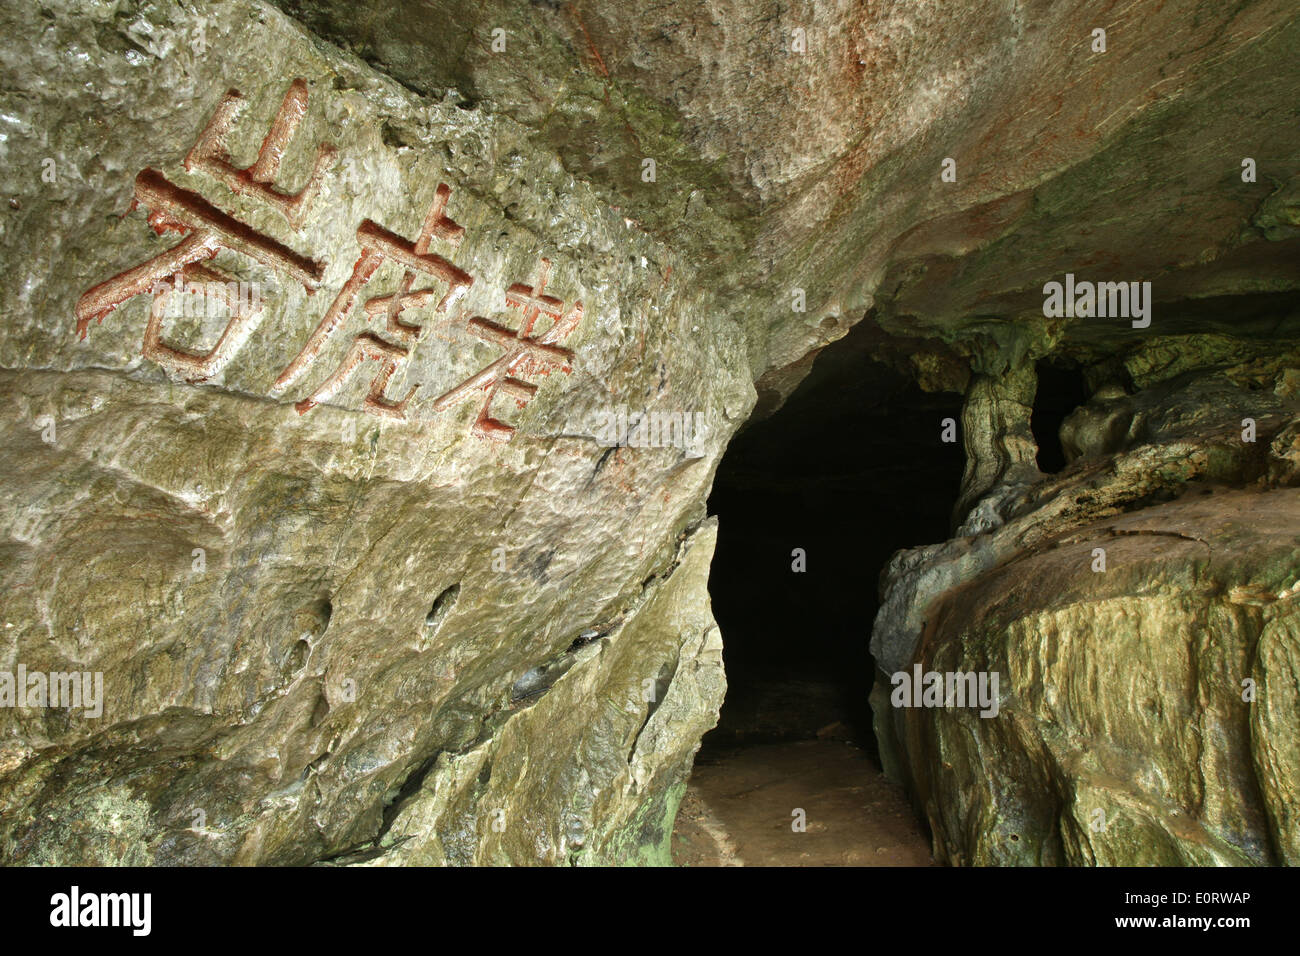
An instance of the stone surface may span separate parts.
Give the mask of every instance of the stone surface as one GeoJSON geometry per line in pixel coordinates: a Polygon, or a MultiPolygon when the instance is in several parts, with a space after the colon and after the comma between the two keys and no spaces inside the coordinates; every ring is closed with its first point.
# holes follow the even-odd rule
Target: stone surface
{"type": "Polygon", "coordinates": [[[902,761],[929,822],[938,859],[963,864],[1190,865],[1296,864],[1297,755],[1294,721],[1300,590],[1300,489],[1202,493],[1080,529],[979,578],[935,604],[917,660],[926,671],[998,671],[1002,678],[1001,708],[991,719],[968,709],[901,710],[906,754],[902,761]],[[1089,571],[1094,547],[1106,548],[1106,572],[1089,571]],[[1242,701],[1252,684],[1257,696],[1242,701]]]}
{"type": "Polygon", "coordinates": [[[1176,494],[1190,481],[1270,487],[1292,485],[1298,481],[1294,444],[1300,401],[1278,392],[1290,380],[1288,369],[1300,365],[1300,353],[1293,347],[1276,353],[1266,367],[1268,388],[1234,383],[1242,368],[1204,369],[1155,384],[1130,396],[1099,393],[1064,422],[1065,446],[1084,451],[1067,470],[1031,484],[1013,479],[994,487],[952,540],[896,553],[881,576],[882,604],[874,624],[870,648],[882,672],[891,674],[909,666],[921,638],[931,602],[946,592],[961,587],[987,571],[1101,517],[1141,508],[1154,500],[1176,494]],[[1256,438],[1244,442],[1242,420],[1250,415],[1256,419],[1256,438]]]}
{"type": "Polygon", "coordinates": [[[868,312],[894,336],[931,339],[921,354],[940,355],[946,343],[1015,330],[1106,346],[1141,338],[1132,330],[1104,320],[1043,321],[1041,286],[1069,271],[1104,279],[1156,278],[1156,328],[1239,330],[1239,322],[1183,307],[1214,296],[1295,292],[1300,126],[1293,122],[1300,23],[1289,0],[1120,7],[1104,0],[976,0],[966,3],[848,0],[832,3],[731,0],[719,6],[669,0],[646,10],[607,3],[460,3],[455,0],[379,0],[364,6],[332,0],[279,0],[282,7],[416,90],[439,94],[452,87],[462,100],[508,113],[642,227],[696,261],[748,338],[750,368],[777,405],[807,372],[806,355],[839,339],[868,312]],[[1257,183],[1240,181],[1244,155],[1262,163],[1257,183]],[[645,157],[658,163],[654,187],[640,180],[645,157]],[[939,178],[945,157],[957,160],[956,183],[939,178]],[[489,31],[504,30],[506,54],[493,53],[489,31]],[[806,292],[807,312],[791,312],[794,289],[806,292]],[[1092,49],[1096,28],[1107,29],[1106,53],[1092,49]]]}
{"type": "MultiPolygon", "coordinates": [[[[1293,825],[1300,794],[1283,769],[1295,761],[1294,696],[1296,585],[1300,583],[1300,483],[1293,452],[1300,411],[1287,387],[1300,355],[1285,347],[1260,360],[1241,345],[1235,363],[1150,376],[1132,396],[1102,389],[1061,427],[1076,460],[1060,474],[991,494],[996,521],[964,527],[953,541],[897,554],[881,579],[884,598],[873,633],[873,651],[881,669],[872,698],[883,762],[894,779],[905,783],[930,826],[936,858],[953,864],[1196,865],[1282,864],[1296,862],[1293,825]],[[915,666],[926,672],[999,674],[1001,706],[993,716],[968,707],[894,707],[891,676],[915,666]],[[1247,442],[1241,419],[1254,415],[1258,433],[1247,442]]],[[[1126,356],[1131,368],[1143,367],[1163,346],[1158,340],[1126,356]]]]}
{"type": "Polygon", "coordinates": [[[674,838],[673,859],[680,866],[870,866],[905,867],[934,865],[919,823],[899,788],[886,779],[869,757],[846,741],[832,738],[701,753],[683,801],[674,838]]]}
{"type": "MultiPolygon", "coordinates": [[[[103,715],[18,707],[0,710],[0,860],[7,863],[660,862],[697,738],[715,719],[722,684],[701,566],[713,548],[705,504],[719,457],[746,417],[776,410],[833,342],[934,388],[963,393],[968,472],[952,541],[899,556],[889,570],[871,647],[885,670],[911,663],[933,603],[1034,551],[1204,478],[1279,496],[1300,467],[1300,366],[1286,357],[1300,332],[1300,124],[1294,122],[1300,19],[1289,0],[1122,6],[1099,0],[778,4],[772,0],[656,4],[289,0],[54,0],[0,10],[0,264],[0,392],[4,397],[0,562],[1,671],[103,673],[103,715]],[[130,270],[177,247],[199,268],[264,289],[261,311],[239,317],[152,314],[152,288],[179,265],[140,276],[130,270]],[[1084,366],[1094,398],[1065,429],[1070,469],[1039,478],[1028,420],[1037,360],[1084,366]],[[1154,282],[1154,324],[1043,318],[1042,285],[1065,274],[1154,282]],[[605,448],[597,422],[618,408],[701,416],[692,446],[605,448]],[[543,282],[556,303],[510,366],[517,383],[480,377],[532,320],[523,303],[543,282]],[[196,216],[225,230],[224,249],[193,229],[196,216]],[[1258,419],[1258,443],[1235,438],[1245,416],[1258,419]],[[1090,48],[1095,27],[1108,29],[1106,53],[1090,48]],[[1257,181],[1240,178],[1244,156],[1258,161],[1257,181]],[[280,196],[313,186],[301,209],[280,196]]],[[[1289,844],[1291,752],[1268,736],[1293,708],[1281,693],[1257,709],[1260,802],[1279,847],[1289,844]]],[[[1230,814],[1214,811],[1207,851],[1169,844],[1169,859],[1281,859],[1229,834],[1230,814]]],[[[954,861],[987,853],[980,834],[952,835],[953,804],[935,810],[954,861]]],[[[1288,667],[1283,628],[1260,666],[1288,667]]]]}
{"type": "MultiPolygon", "coordinates": [[[[973,377],[966,392],[961,423],[961,432],[966,452],[966,466],[960,495],[954,509],[954,520],[958,525],[969,521],[971,507],[996,489],[1001,493],[1032,483],[1041,476],[1035,462],[1037,449],[1031,430],[1031,415],[1036,387],[1036,375],[1032,365],[1022,363],[1000,374],[981,373],[973,377]]],[[[978,515],[972,527],[986,528],[991,521],[988,516],[978,515]]]]}
{"type": "Polygon", "coordinates": [[[441,754],[419,789],[388,811],[392,818],[378,844],[383,865],[494,864],[526,861],[545,847],[536,862],[587,865],[614,862],[667,864],[672,823],[698,739],[711,727],[725,691],[719,632],[708,610],[706,583],[716,535],[716,522],[711,521],[686,542],[679,562],[665,580],[653,582],[624,622],[593,643],[565,653],[574,660],[546,691],[513,700],[492,735],[462,752],[441,754]]]}
{"type": "MultiPolygon", "coordinates": [[[[10,707],[0,710],[0,858],[9,863],[310,863],[390,850],[377,837],[410,831],[400,858],[506,862],[663,859],[673,809],[698,739],[716,717],[723,684],[704,591],[713,532],[703,525],[705,493],[724,440],[753,402],[740,339],[725,325],[701,322],[690,265],[610,209],[507,119],[420,97],[315,39],[271,7],[234,2],[194,5],[76,3],[3,13],[7,129],[1,257],[15,277],[3,284],[0,387],[6,403],[1,579],[4,670],[102,672],[103,715],[10,707]],[[197,385],[142,355],[151,295],[134,296],[77,337],[77,300],[87,289],[175,245],[183,236],[152,234],[143,209],[129,214],[134,179],[148,166],[271,238],[325,264],[317,293],[235,252],[219,252],[214,265],[267,288],[263,320],[222,372],[197,385]],[[369,219],[409,241],[418,231],[441,182],[452,187],[445,212],[466,230],[458,247],[437,239],[428,247],[474,276],[468,295],[442,313],[427,304],[400,317],[425,328],[387,390],[394,399],[421,385],[402,422],[362,410],[378,361],[367,361],[338,394],[302,414],[294,407],[336,368],[359,333],[392,333],[360,312],[363,300],[400,291],[403,270],[386,263],[300,383],[276,396],[271,386],[317,325],[360,256],[357,228],[369,219]],[[467,333],[473,314],[516,329],[523,313],[505,302],[512,283],[535,285],[541,257],[553,262],[547,292],[586,310],[568,340],[571,373],[529,377],[541,387],[524,408],[500,397],[491,411],[517,429],[510,441],[489,441],[474,433],[482,393],[438,411],[431,400],[494,361],[502,350],[467,333]],[[307,113],[284,155],[281,189],[299,189],[324,141],[338,151],[299,230],[260,200],[182,162],[228,88],[249,100],[229,136],[233,166],[251,163],[291,80],[306,80],[307,113]],[[702,415],[697,447],[602,447],[592,414],[618,405],[702,415]],[[493,823],[472,786],[491,762],[502,768],[484,799],[507,787],[520,816],[502,842],[469,847],[470,812],[485,836],[493,823]],[[517,682],[558,659],[590,629],[601,635],[530,709],[511,710],[517,682]],[[549,804],[557,784],[583,778],[571,812],[549,804]],[[407,822],[427,790],[455,806],[407,822]],[[549,695],[582,696],[591,713],[546,702],[549,695]],[[543,830],[522,832],[524,815],[548,811],[543,830]]],[[[226,317],[166,323],[165,339],[199,350],[216,343],[226,317]]],[[[412,289],[447,289],[421,275],[412,289]]]]}

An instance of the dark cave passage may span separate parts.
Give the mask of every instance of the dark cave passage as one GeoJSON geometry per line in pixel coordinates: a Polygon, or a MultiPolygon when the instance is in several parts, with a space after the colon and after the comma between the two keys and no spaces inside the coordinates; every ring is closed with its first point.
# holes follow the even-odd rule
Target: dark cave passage
{"type": "Polygon", "coordinates": [[[823,351],[806,380],[776,413],[747,427],[730,445],[717,474],[708,509],[720,520],[719,541],[710,580],[713,609],[722,631],[729,689],[718,728],[706,738],[704,746],[811,738],[827,727],[874,753],[868,697],[875,668],[868,651],[880,572],[896,549],[944,541],[964,462],[962,444],[940,441],[943,419],[960,417],[961,396],[953,393],[927,394],[899,372],[871,359],[869,323],[823,351]]]}
{"type": "Polygon", "coordinates": [[[961,395],[925,393],[905,375],[873,359],[871,323],[865,322],[819,355],[808,377],[777,412],[748,426],[730,445],[719,468],[708,507],[721,523],[709,586],[714,614],[722,631],[728,689],[719,724],[703,741],[677,823],[675,858],[682,865],[931,865],[929,843],[912,809],[880,772],[868,698],[876,668],[868,650],[880,573],[896,549],[944,541],[965,462],[961,441],[942,442],[945,418],[960,419],[961,395]],[[812,822],[802,834],[785,822],[802,809],[812,822]]]}
{"type": "Polygon", "coordinates": [[[1082,371],[1077,368],[1040,361],[1037,366],[1037,386],[1031,418],[1031,430],[1038,448],[1037,465],[1044,474],[1056,474],[1066,466],[1066,458],[1059,434],[1060,425],[1068,415],[1086,402],[1088,395],[1082,371]]]}

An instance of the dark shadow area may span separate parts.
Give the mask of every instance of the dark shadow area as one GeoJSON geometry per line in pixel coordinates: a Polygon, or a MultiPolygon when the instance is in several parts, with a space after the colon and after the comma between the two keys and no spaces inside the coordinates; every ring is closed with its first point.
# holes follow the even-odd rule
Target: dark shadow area
{"type": "Polygon", "coordinates": [[[821,353],[807,379],[776,413],[747,427],[730,445],[717,474],[708,509],[720,519],[719,542],[709,581],[713,610],[721,628],[729,689],[718,728],[705,738],[706,751],[734,745],[826,737],[847,739],[875,753],[868,700],[875,669],[868,648],[881,569],[897,549],[946,540],[949,513],[957,494],[964,461],[963,446],[939,441],[944,417],[960,418],[961,396],[951,393],[927,394],[896,370],[873,359],[868,332],[855,341],[856,330],[821,353]],[[803,549],[807,570],[795,571],[796,549],[803,549]]]}
{"type": "Polygon", "coordinates": [[[1031,418],[1031,430],[1038,447],[1037,462],[1039,470],[1046,474],[1056,474],[1066,466],[1066,459],[1059,435],[1060,425],[1069,414],[1086,402],[1088,395],[1081,369],[1055,365],[1041,360],[1037,365],[1037,386],[1031,418]]]}

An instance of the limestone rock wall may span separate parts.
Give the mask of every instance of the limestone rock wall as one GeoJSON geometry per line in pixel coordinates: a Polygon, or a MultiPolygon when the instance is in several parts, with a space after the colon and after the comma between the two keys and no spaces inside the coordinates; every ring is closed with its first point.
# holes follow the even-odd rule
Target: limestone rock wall
{"type": "Polygon", "coordinates": [[[898,554],[882,578],[884,601],[873,632],[873,651],[882,669],[871,698],[888,772],[907,785],[930,826],[937,857],[955,864],[1272,865],[1296,863],[1296,740],[1294,732],[1300,587],[1300,474],[1295,467],[1300,411],[1291,382],[1300,357],[1293,346],[1254,356],[1238,345],[1236,360],[1213,368],[1158,367],[1167,343],[1154,341],[1128,355],[1127,366],[1145,386],[1130,395],[1102,390],[1064,424],[1078,457],[1065,471],[1031,486],[990,495],[992,522],[968,522],[950,542],[898,554]],[[998,674],[996,713],[967,706],[898,706],[893,674],[998,674]]]}
{"type": "Polygon", "coordinates": [[[1300,490],[1269,491],[1224,491],[1169,503],[1079,529],[1055,547],[1025,555],[942,600],[933,609],[917,660],[926,671],[998,671],[1003,695],[998,716],[986,719],[969,709],[909,711],[903,719],[907,763],[940,853],[949,862],[969,864],[1176,865],[1297,864],[1297,745],[1294,730],[1300,618],[1300,549],[1294,532],[1300,519],[1300,490]],[[1089,572],[1096,546],[1106,549],[1106,572],[1089,572]]]}
{"type": "MultiPolygon", "coordinates": [[[[1035,549],[1176,491],[1193,478],[1285,488],[1296,470],[1295,371],[1266,350],[1294,337],[1300,124],[1293,122],[1299,19],[1289,0],[1115,6],[1107,0],[842,3],[467,3],[460,0],[48,0],[0,8],[0,266],[0,392],[6,400],[0,468],[0,673],[103,675],[102,714],[41,706],[0,707],[0,858],[7,862],[592,862],[663,858],[663,835],[695,741],[713,719],[721,686],[700,564],[712,545],[704,507],[719,454],[756,405],[769,414],[810,371],[813,356],[865,321],[867,348],[932,388],[964,392],[969,467],[953,541],[901,554],[890,569],[871,647],[885,669],[912,662],[934,601],[1035,549]],[[1047,355],[1087,364],[1095,398],[1066,429],[1071,470],[1038,479],[1026,417],[1035,361],[1047,355]],[[1043,316],[1042,285],[1071,271],[1117,280],[1157,279],[1152,327],[1043,316]],[[645,411],[670,422],[612,448],[625,414],[645,411]],[[1243,415],[1259,419],[1259,443],[1234,439],[1243,415]]],[[[1258,756],[1276,777],[1286,758],[1258,756]]]]}
{"type": "MultiPolygon", "coordinates": [[[[903,353],[922,370],[952,342],[987,329],[1044,327],[1042,284],[1072,271],[1119,279],[1161,277],[1154,292],[1161,303],[1238,293],[1271,293],[1297,288],[1295,195],[1300,186],[1300,127],[1293,116],[1300,20],[1290,0],[1115,5],[1111,0],[966,0],[960,4],[911,0],[724,0],[667,0],[645,8],[616,3],[429,0],[277,0],[279,6],[412,88],[439,95],[448,88],[516,118],[575,175],[590,182],[643,228],[698,263],[747,335],[751,370],[774,409],[808,372],[807,354],[840,339],[869,312],[894,336],[911,337],[903,353]],[[1256,182],[1241,182],[1241,162],[1248,155],[1260,163],[1256,182]],[[658,163],[654,187],[641,180],[645,158],[658,163]],[[494,52],[490,38],[496,28],[509,38],[505,54],[494,52]],[[792,311],[794,290],[804,291],[805,312],[792,311]],[[1106,30],[1105,53],[1093,49],[1096,29],[1106,30]],[[955,181],[940,178],[945,159],[954,161],[955,181]]],[[[1086,322],[1083,334],[1112,343],[1124,332],[1086,322]]]]}
{"type": "Polygon", "coordinates": [[[394,858],[459,862],[663,861],[673,807],[699,738],[716,718],[724,681],[705,586],[713,539],[702,506],[721,447],[754,402],[742,339],[724,323],[711,321],[688,262],[631,224],[533,142],[513,119],[415,95],[262,3],[73,3],[2,9],[4,111],[0,387],[6,406],[0,511],[0,672],[102,674],[102,714],[11,702],[0,710],[0,859],[7,863],[303,863],[394,858]],[[181,269],[190,283],[242,282],[261,296],[257,313],[167,311],[181,269]],[[701,427],[612,447],[604,424],[616,409],[691,416],[701,427]],[[315,188],[297,209],[280,197],[315,188]],[[234,104],[224,132],[208,123],[234,104]],[[277,388],[301,354],[301,376],[277,388]]]}

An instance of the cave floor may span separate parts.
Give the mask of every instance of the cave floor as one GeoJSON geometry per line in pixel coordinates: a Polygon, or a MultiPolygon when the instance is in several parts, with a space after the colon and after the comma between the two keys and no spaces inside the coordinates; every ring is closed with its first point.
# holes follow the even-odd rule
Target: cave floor
{"type": "Polygon", "coordinates": [[[738,747],[699,755],[678,815],[673,836],[673,861],[680,866],[933,866],[928,841],[901,791],[889,782],[863,750],[838,738],[796,742],[738,747]],[[791,828],[796,808],[806,812],[806,831],[797,833],[791,828]]]}

